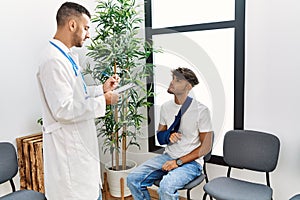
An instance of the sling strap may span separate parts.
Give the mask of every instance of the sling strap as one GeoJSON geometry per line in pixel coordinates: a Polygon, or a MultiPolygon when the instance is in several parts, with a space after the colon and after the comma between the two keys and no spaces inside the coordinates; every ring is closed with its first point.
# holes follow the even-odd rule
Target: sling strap
{"type": "Polygon", "coordinates": [[[170,141],[169,139],[171,134],[175,132],[178,132],[180,125],[182,115],[184,114],[190,105],[192,101],[192,98],[188,96],[183,104],[180,109],[178,113],[175,117],[175,119],[171,126],[165,131],[158,131],[157,134],[157,138],[160,145],[168,144],[170,141]]]}

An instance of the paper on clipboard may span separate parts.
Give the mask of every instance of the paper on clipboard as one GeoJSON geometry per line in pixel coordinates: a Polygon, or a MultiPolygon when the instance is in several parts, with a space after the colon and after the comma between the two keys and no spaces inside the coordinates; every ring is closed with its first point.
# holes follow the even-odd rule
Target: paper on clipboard
{"type": "Polygon", "coordinates": [[[114,92],[119,93],[125,92],[127,90],[137,85],[133,84],[135,83],[130,83],[128,84],[127,84],[118,88],[114,90],[114,92]]]}

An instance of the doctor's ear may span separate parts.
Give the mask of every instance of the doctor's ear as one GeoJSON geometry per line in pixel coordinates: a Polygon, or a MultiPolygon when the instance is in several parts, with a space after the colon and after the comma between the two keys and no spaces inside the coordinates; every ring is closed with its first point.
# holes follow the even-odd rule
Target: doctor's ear
{"type": "Polygon", "coordinates": [[[76,20],[72,19],[71,20],[70,19],[68,23],[70,31],[74,32],[76,29],[77,25],[76,20]]]}

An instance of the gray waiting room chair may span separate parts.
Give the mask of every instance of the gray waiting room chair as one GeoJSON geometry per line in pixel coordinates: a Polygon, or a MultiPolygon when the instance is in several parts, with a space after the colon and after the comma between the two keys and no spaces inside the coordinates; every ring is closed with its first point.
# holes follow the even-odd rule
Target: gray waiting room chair
{"type": "Polygon", "coordinates": [[[288,200],[300,200],[300,194],[296,194],[298,195],[295,195],[291,198],[288,200]]]}
{"type": "MultiPolygon", "coordinates": [[[[204,158],[203,173],[199,176],[195,178],[195,179],[191,181],[182,188],[178,190],[187,190],[187,200],[191,200],[191,190],[200,184],[205,180],[207,184],[208,180],[208,177],[206,171],[206,163],[210,160],[211,156],[212,149],[208,154],[204,156],[204,158]]],[[[154,183],[158,188],[161,180],[161,179],[157,180],[154,183]]],[[[212,144],[214,140],[214,134],[213,132],[212,139],[212,144]]],[[[212,198],[210,199],[212,200],[212,198]]]]}
{"type": "Polygon", "coordinates": [[[280,140],[274,135],[267,133],[257,131],[245,130],[233,130],[227,132],[224,137],[223,150],[224,161],[228,164],[227,177],[218,177],[211,180],[205,184],[203,188],[205,193],[202,200],[205,200],[207,195],[209,195],[218,200],[271,200],[272,198],[273,191],[270,185],[270,178],[269,173],[273,171],[276,168],[280,149],[280,140]],[[230,173],[232,168],[252,170],[252,171],[261,172],[266,174],[266,184],[262,184],[250,181],[230,177],[230,173]]]}
{"type": "Polygon", "coordinates": [[[18,171],[18,165],[17,156],[15,148],[11,143],[5,142],[0,142],[0,184],[4,183],[8,181],[9,181],[12,188],[12,192],[4,196],[0,197],[0,200],[45,200],[46,198],[44,194],[31,190],[20,190],[16,191],[13,179],[16,175],[18,171]]]}

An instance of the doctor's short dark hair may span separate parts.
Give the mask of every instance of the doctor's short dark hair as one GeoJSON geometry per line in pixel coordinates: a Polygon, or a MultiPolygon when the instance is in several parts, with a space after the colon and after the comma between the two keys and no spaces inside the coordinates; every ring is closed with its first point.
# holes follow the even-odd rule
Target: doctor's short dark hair
{"type": "Polygon", "coordinates": [[[185,80],[189,82],[192,86],[193,87],[199,83],[198,79],[194,72],[191,70],[187,68],[179,67],[176,69],[172,70],[172,75],[177,77],[179,79],[185,80]]]}
{"type": "Polygon", "coordinates": [[[86,8],[79,4],[72,2],[64,2],[58,10],[56,16],[57,26],[63,26],[69,19],[69,17],[74,16],[79,17],[83,14],[85,14],[90,18],[91,18],[91,14],[90,13],[86,8]]]}

